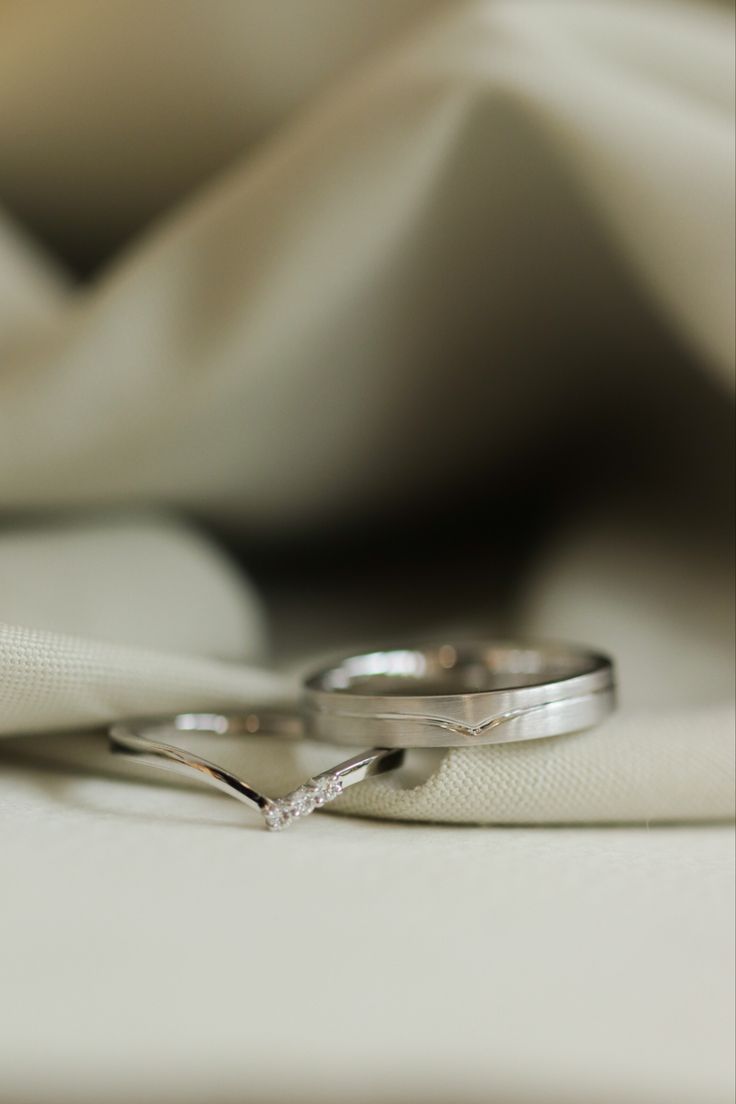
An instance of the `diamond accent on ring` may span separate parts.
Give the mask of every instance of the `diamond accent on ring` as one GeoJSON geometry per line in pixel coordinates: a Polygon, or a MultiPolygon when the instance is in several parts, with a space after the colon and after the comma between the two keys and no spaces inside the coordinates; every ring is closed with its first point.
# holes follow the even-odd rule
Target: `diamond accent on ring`
{"type": "Polygon", "coordinates": [[[323,775],[312,779],[294,791],[282,797],[273,800],[262,810],[267,828],[273,831],[282,830],[299,818],[305,816],[341,795],[343,791],[343,784],[340,778],[329,775],[323,775]]]}

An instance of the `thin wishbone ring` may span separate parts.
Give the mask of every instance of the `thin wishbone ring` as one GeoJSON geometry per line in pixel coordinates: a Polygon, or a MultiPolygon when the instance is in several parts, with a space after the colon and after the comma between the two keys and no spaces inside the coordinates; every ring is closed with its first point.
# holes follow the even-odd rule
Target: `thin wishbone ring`
{"type": "Polygon", "coordinates": [[[200,756],[157,738],[164,732],[177,731],[244,734],[260,733],[294,739],[304,735],[301,719],[297,713],[252,712],[241,716],[210,713],[187,713],[165,718],[141,719],[115,723],[108,729],[112,752],[132,757],[140,763],[202,780],[261,813],[269,830],[280,830],[338,797],[346,787],[357,783],[368,777],[396,769],[403,761],[404,754],[401,750],[376,748],[360,753],[309,779],[295,790],[280,798],[271,798],[258,792],[246,780],[200,756]]]}

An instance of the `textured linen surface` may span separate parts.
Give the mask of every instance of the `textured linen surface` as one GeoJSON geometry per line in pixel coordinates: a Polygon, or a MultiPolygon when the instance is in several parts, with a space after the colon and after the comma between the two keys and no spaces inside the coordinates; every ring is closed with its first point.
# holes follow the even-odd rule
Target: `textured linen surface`
{"type": "MultiPolygon", "coordinates": [[[[264,627],[251,593],[207,541],[162,518],[60,522],[58,508],[164,500],[251,530],[294,533],[362,512],[380,519],[382,504],[424,495],[443,471],[456,478],[477,459],[477,439],[505,467],[559,422],[584,421],[600,401],[640,400],[667,455],[666,423],[702,416],[705,434],[731,367],[732,79],[725,12],[679,6],[473,4],[434,12],[321,97],[89,285],[76,289],[8,224],[0,258],[5,295],[0,415],[0,498],[7,509],[55,507],[54,528],[0,534],[4,621],[0,636],[0,732],[72,729],[136,712],[241,705],[284,688],[264,671],[216,662],[263,657],[264,627]],[[690,349],[715,394],[693,398],[676,345],[690,349]],[[643,380],[626,366],[644,350],[643,380]],[[549,343],[566,348],[549,371],[549,343]],[[517,323],[520,311],[539,318],[539,328],[517,323]],[[659,410],[648,405],[658,392],[672,400],[659,410]],[[599,362],[588,360],[592,333],[599,362]]],[[[437,774],[418,790],[381,782],[346,796],[343,809],[393,817],[464,820],[635,819],[723,816],[732,811],[730,577],[722,539],[704,507],[706,537],[676,566],[690,526],[668,527],[656,514],[641,534],[632,508],[596,543],[596,522],[543,571],[513,629],[553,636],[574,635],[614,650],[622,665],[624,711],[595,736],[529,747],[449,753],[437,774]]],[[[42,127],[30,73],[18,61],[40,29],[11,4],[0,94],[27,116],[30,134],[42,127]]],[[[711,485],[724,482],[727,456],[686,443],[678,443],[653,494],[666,501],[688,468],[711,485]]],[[[55,58],[74,48],[76,7],[59,24],[55,58]]],[[[63,212],[64,192],[53,199],[34,176],[38,209],[63,212]]],[[[82,160],[79,187],[101,188],[99,164],[82,160]]],[[[11,198],[20,168],[17,151],[4,169],[11,198]]],[[[119,201],[146,209],[145,185],[119,201]]],[[[149,188],[155,193],[161,164],[153,158],[149,188]]],[[[83,110],[73,88],[67,110],[83,110]]],[[[53,141],[43,154],[55,172],[53,141]]],[[[112,26],[130,16],[113,7],[112,26]]],[[[223,99],[237,94],[223,76],[223,99]]],[[[18,138],[16,116],[4,139],[18,138]]],[[[113,49],[106,29],[98,49],[113,49]]]]}
{"type": "MultiPolygon", "coordinates": [[[[2,1104],[202,1104],[429,1101],[444,1104],[726,1104],[733,1100],[733,830],[719,821],[733,815],[733,567],[727,508],[732,483],[733,257],[733,15],[724,5],[643,3],[190,0],[70,0],[54,5],[0,0],[0,1097],[2,1104]],[[621,710],[597,730],[524,745],[410,754],[406,771],[352,788],[333,810],[372,818],[315,816],[273,837],[224,796],[151,776],[109,755],[99,725],[126,714],[241,705],[293,693],[298,672],[322,653],[386,638],[523,634],[581,640],[614,653],[621,673],[621,710]],[[389,578],[356,559],[320,575],[304,549],[316,539],[324,549],[358,522],[398,556],[417,512],[430,507],[440,524],[431,571],[420,556],[389,578]],[[288,549],[289,572],[262,580],[251,547],[288,549]],[[498,546],[516,534],[513,582],[498,546]],[[99,266],[79,283],[68,259],[99,266]],[[456,506],[473,500],[479,533],[456,506]],[[531,530],[526,513],[553,501],[531,530]]],[[[335,761],[333,749],[255,739],[237,748],[213,736],[211,755],[274,794],[335,761]]]]}
{"type": "Polygon", "coordinates": [[[0,1080],[7,1100],[59,1104],[262,1101],[266,1104],[412,1101],[537,1104],[730,1104],[732,1092],[733,839],[730,827],[467,829],[311,817],[293,833],[270,837],[244,826],[238,805],[213,794],[22,770],[0,776],[0,833],[14,844],[0,850],[0,876],[14,891],[3,900],[0,953],[3,989],[0,1080]]]}

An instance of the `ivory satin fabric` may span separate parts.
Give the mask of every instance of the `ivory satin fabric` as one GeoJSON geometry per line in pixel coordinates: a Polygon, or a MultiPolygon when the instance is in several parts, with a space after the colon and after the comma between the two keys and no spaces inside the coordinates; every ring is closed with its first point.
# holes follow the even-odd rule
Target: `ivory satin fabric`
{"type": "MultiPolygon", "coordinates": [[[[732,491],[733,307],[733,17],[727,6],[677,3],[251,3],[5,3],[0,8],[0,726],[6,741],[0,785],[4,940],[3,986],[13,1006],[0,1048],[9,1099],[239,1100],[249,1078],[253,1100],[424,1099],[713,1102],[729,1100],[728,878],[734,798],[732,491]],[[537,743],[412,756],[408,772],[352,788],[333,809],[374,820],[316,817],[274,841],[246,828],[237,805],[119,767],[85,730],[125,715],[240,706],[293,693],[299,672],[323,652],[407,634],[502,633],[578,639],[610,651],[619,662],[622,709],[596,731],[537,743]],[[483,520],[471,568],[440,549],[427,586],[402,582],[397,602],[377,584],[314,581],[301,549],[362,524],[399,546],[413,510],[431,509],[451,534],[463,494],[483,520]],[[256,585],[246,574],[250,541],[291,549],[300,586],[256,585]],[[554,510],[532,538],[500,502],[517,479],[531,504],[556,492],[554,510]],[[518,523],[520,569],[510,595],[494,548],[518,523]],[[581,827],[510,831],[398,825],[398,821],[581,827]],[[80,283],[66,266],[86,250],[113,258],[80,283]],[[179,969],[202,939],[208,952],[194,980],[179,969]],[[304,1025],[303,969],[320,980],[304,1025]],[[220,987],[233,961],[255,981],[220,987]],[[358,958],[350,982],[323,961],[358,958]],[[277,1062],[281,1037],[290,1041],[294,1069],[277,1062]],[[107,929],[117,953],[95,960],[107,929]],[[144,962],[150,986],[125,965],[144,962]],[[117,992],[117,1012],[95,1017],[117,992]]],[[[257,743],[236,753],[242,771],[283,791],[325,752],[257,743]]]]}

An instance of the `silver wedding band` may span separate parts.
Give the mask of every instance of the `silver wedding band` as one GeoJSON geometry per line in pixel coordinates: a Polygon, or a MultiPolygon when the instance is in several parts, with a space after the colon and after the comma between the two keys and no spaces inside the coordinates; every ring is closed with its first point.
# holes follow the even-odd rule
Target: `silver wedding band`
{"type": "Polygon", "coordinates": [[[538,739],[575,731],[598,724],[616,705],[613,662],[606,656],[581,647],[558,644],[528,645],[511,642],[475,642],[390,649],[346,657],[305,678],[303,702],[306,730],[310,737],[329,743],[352,745],[370,743],[385,747],[463,747],[538,739]]]}
{"type": "Polygon", "coordinates": [[[173,717],[118,722],[109,729],[111,750],[134,757],[144,765],[160,767],[203,780],[263,814],[267,828],[279,830],[339,797],[345,787],[401,766],[405,748],[469,747],[547,738],[595,726],[616,707],[615,668],[607,656],[578,646],[557,644],[531,645],[513,642],[475,642],[459,644],[444,643],[380,650],[344,657],[305,677],[301,704],[288,710],[258,709],[236,716],[217,713],[187,713],[173,717]],[[170,741],[183,732],[247,735],[261,732],[275,738],[307,738],[330,744],[373,747],[341,762],[282,797],[269,798],[244,779],[170,741]]]}
{"type": "Polygon", "coordinates": [[[207,713],[185,713],[166,718],[140,719],[115,723],[108,731],[111,751],[131,757],[141,764],[166,770],[209,784],[262,814],[267,828],[280,830],[338,797],[346,788],[371,776],[395,769],[402,764],[404,752],[399,749],[373,749],[356,755],[309,779],[295,790],[281,797],[271,798],[259,792],[249,781],[171,741],[185,733],[245,736],[260,733],[288,739],[300,738],[304,733],[300,717],[295,713],[266,710],[242,715],[207,713]]]}

